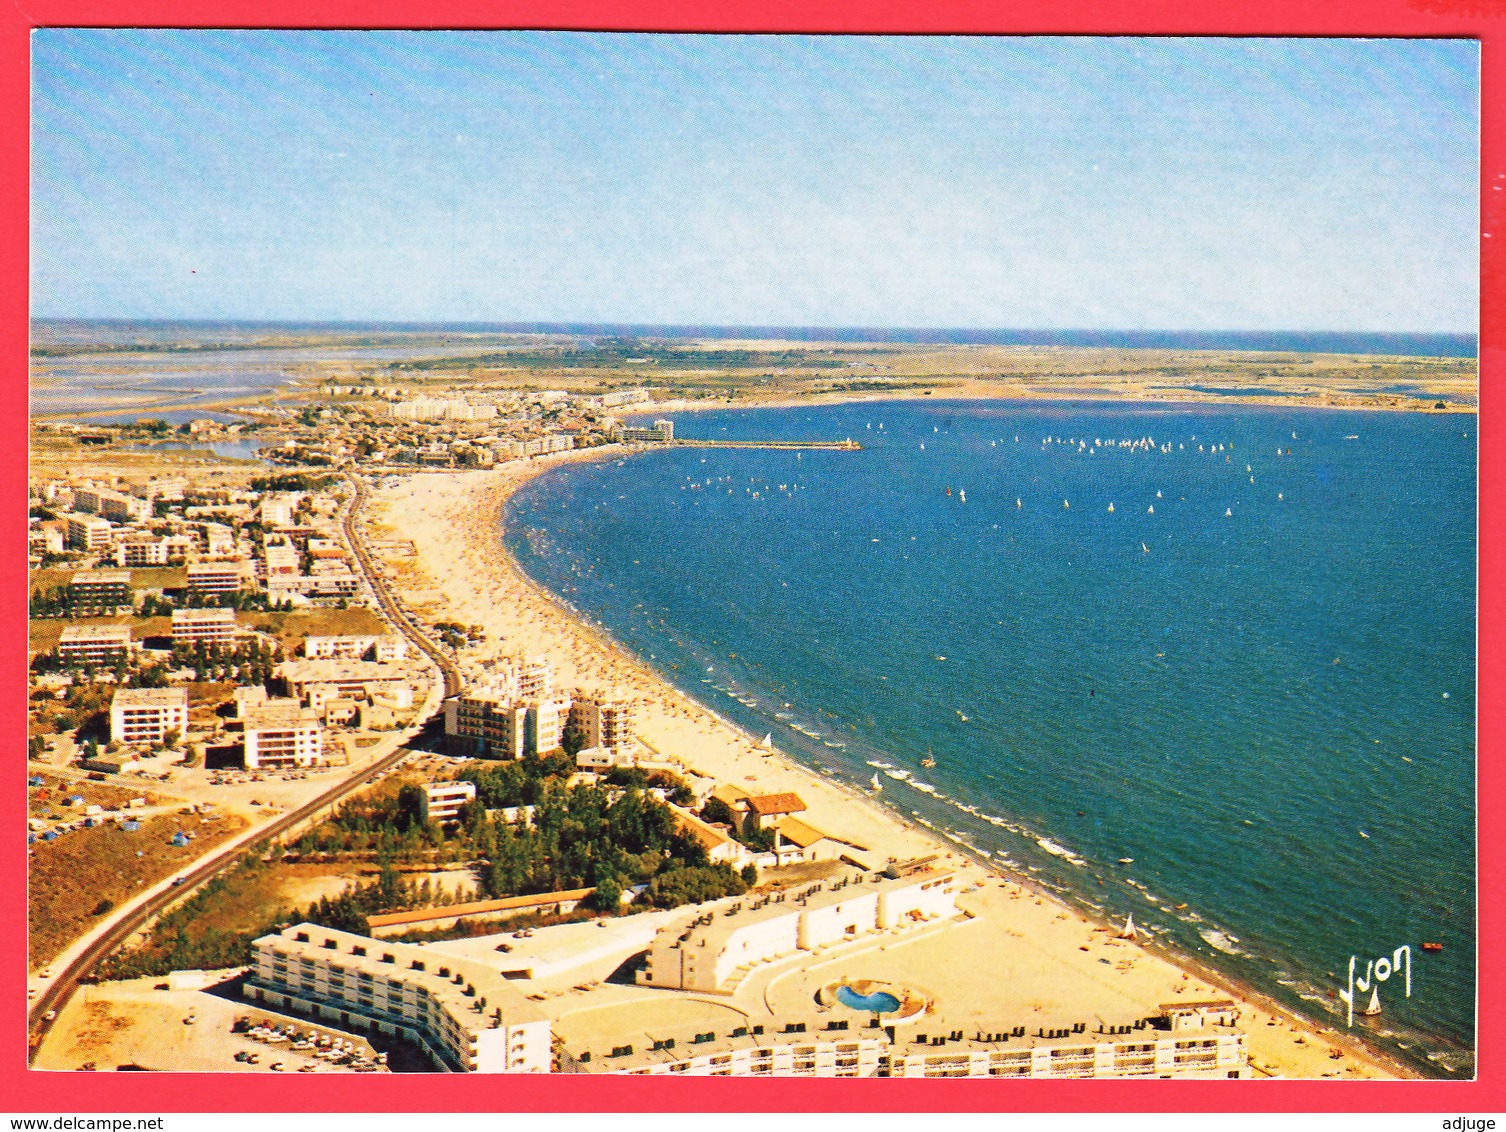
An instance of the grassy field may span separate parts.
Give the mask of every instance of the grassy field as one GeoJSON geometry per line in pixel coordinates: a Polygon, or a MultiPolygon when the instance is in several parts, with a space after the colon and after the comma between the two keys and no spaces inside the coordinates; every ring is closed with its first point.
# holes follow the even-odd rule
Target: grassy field
{"type": "Polygon", "coordinates": [[[341,609],[317,607],[288,612],[276,613],[242,613],[241,619],[261,631],[278,637],[289,656],[307,635],[383,635],[391,631],[374,612],[363,608],[341,609]]]}
{"type": "MultiPolygon", "coordinates": [[[[247,823],[235,814],[211,820],[175,815],[161,815],[144,820],[138,832],[128,834],[112,823],[68,833],[54,841],[34,844],[28,863],[28,969],[42,967],[109,910],[243,830],[247,823]],[[169,843],[178,829],[197,834],[189,846],[178,848],[169,843]]],[[[75,791],[89,797],[88,788],[75,791]]]]}

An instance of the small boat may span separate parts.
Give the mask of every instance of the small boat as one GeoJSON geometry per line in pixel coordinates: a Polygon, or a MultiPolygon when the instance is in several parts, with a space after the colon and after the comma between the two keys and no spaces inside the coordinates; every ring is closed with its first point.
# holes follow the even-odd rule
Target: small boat
{"type": "Polygon", "coordinates": [[[1441,952],[1443,949],[1443,944],[1436,942],[1425,942],[1421,945],[1423,950],[1431,952],[1441,952]]]}
{"type": "Polygon", "coordinates": [[[1357,440],[1359,439],[1358,435],[1349,435],[1342,438],[1345,440],[1357,440]]]}
{"type": "Polygon", "coordinates": [[[1370,835],[1362,829],[1358,831],[1360,837],[1365,839],[1369,839],[1370,835]]]}
{"type": "Polygon", "coordinates": [[[1365,1016],[1376,1016],[1382,1014],[1382,1008],[1379,1001],[1378,994],[1378,988],[1372,989],[1372,995],[1369,1003],[1361,1013],[1365,1016]]]}
{"type": "Polygon", "coordinates": [[[1154,505],[1149,505],[1147,513],[1150,514],[1154,514],[1154,505]]]}
{"type": "Polygon", "coordinates": [[[1148,554],[1149,552],[1148,546],[1142,541],[1142,552],[1148,554]]]}
{"type": "Polygon", "coordinates": [[[1184,910],[1189,906],[1185,903],[1181,903],[1174,906],[1178,910],[1184,910]]]}
{"type": "Polygon", "coordinates": [[[761,745],[769,751],[774,749],[772,742],[772,733],[767,733],[761,745]]]}
{"type": "Polygon", "coordinates": [[[967,722],[970,718],[959,710],[957,710],[956,713],[959,719],[963,722],[967,722]]]}
{"type": "Polygon", "coordinates": [[[1225,517],[1232,517],[1232,508],[1226,508],[1225,517]]]}
{"type": "Polygon", "coordinates": [[[1016,503],[1017,509],[1022,509],[1022,503],[1021,499],[1017,497],[1016,503]]]}
{"type": "Polygon", "coordinates": [[[1127,865],[1134,863],[1134,858],[1127,857],[1123,857],[1119,859],[1119,863],[1127,865]]]}
{"type": "Polygon", "coordinates": [[[882,792],[882,786],[877,773],[875,773],[872,778],[871,786],[872,792],[876,794],[882,792]]]}
{"type": "Polygon", "coordinates": [[[953,494],[949,486],[945,490],[945,494],[949,497],[953,494]]]}
{"type": "Polygon", "coordinates": [[[1136,930],[1133,919],[1132,912],[1127,918],[1124,928],[1120,934],[1120,938],[1127,939],[1137,939],[1136,930]]]}
{"type": "Polygon", "coordinates": [[[1064,500],[1063,507],[1064,505],[1064,509],[1069,509],[1070,505],[1068,500],[1064,500]]]}
{"type": "Polygon", "coordinates": [[[959,489],[959,501],[965,503],[966,499],[965,493],[965,489],[959,489]]]}
{"type": "Polygon", "coordinates": [[[921,762],[922,767],[931,768],[936,767],[936,761],[928,748],[928,754],[921,762]]]}
{"type": "Polygon", "coordinates": [[[1114,504],[1110,502],[1107,509],[1108,513],[1113,513],[1115,509],[1114,504]]]}

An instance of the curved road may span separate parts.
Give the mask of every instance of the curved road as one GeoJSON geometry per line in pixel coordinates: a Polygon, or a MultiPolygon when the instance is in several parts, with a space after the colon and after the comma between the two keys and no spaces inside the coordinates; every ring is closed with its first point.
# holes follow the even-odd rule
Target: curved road
{"type": "MultiPolygon", "coordinates": [[[[95,964],[118,947],[150,919],[197,886],[232,866],[247,854],[261,850],[280,835],[397,764],[410,753],[400,746],[393,753],[296,809],[276,819],[253,838],[190,871],[182,885],[168,887],[119,917],[107,930],[61,971],[30,1007],[28,1014],[29,1060],[34,1057],[48,1026],[44,1016],[50,1011],[61,1010],[95,964]]],[[[341,521],[347,540],[374,595],[395,626],[416,647],[435,662],[443,674],[446,697],[459,694],[462,676],[453,661],[431,642],[408,615],[395,604],[356,530],[355,518],[367,497],[365,484],[353,476],[346,477],[355,491],[341,521]]]]}

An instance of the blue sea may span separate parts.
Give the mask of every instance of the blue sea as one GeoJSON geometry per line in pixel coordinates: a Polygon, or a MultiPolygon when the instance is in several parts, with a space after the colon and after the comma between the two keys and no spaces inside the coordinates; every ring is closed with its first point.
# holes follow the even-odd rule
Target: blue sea
{"type": "Polygon", "coordinates": [[[1133,917],[1165,946],[1194,955],[1315,1018],[1346,1026],[1335,992],[1348,987],[1348,968],[1411,946],[1411,997],[1399,975],[1379,984],[1384,1014],[1354,1022],[1373,1040],[1438,1076],[1471,1074],[1475,1019],[1475,416],[1158,405],[914,401],[677,414],[679,437],[860,440],[863,452],[671,449],[552,470],[509,501],[505,540],[527,571],[707,705],[833,778],[866,788],[878,773],[884,802],[1103,917],[1133,917]]]}

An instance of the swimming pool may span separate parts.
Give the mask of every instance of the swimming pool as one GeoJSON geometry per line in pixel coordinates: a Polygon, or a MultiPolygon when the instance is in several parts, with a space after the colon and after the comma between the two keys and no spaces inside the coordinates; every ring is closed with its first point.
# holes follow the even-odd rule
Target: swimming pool
{"type": "Polygon", "coordinates": [[[836,988],[835,995],[838,1002],[852,1009],[873,1013],[891,1013],[897,1011],[901,1005],[900,999],[884,991],[875,991],[866,995],[859,994],[847,985],[841,985],[836,988]]]}

